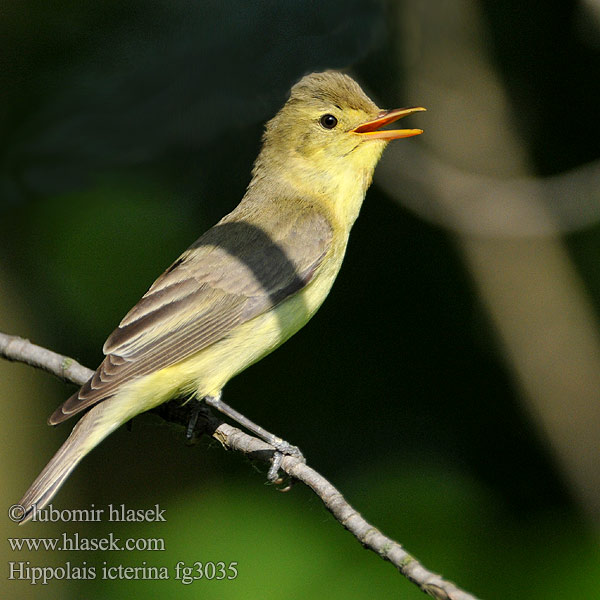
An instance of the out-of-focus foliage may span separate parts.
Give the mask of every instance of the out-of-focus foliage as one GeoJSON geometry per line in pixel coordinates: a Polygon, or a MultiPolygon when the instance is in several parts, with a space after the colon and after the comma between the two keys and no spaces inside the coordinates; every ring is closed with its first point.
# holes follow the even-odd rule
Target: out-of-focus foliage
{"type": "MultiPolygon", "coordinates": [[[[302,448],[311,464],[338,485],[359,511],[431,567],[483,598],[592,598],[600,583],[597,539],[600,499],[596,473],[590,470],[600,453],[594,371],[600,297],[600,227],[596,221],[600,123],[594,112],[600,96],[600,37],[596,3],[550,2],[542,7],[521,2],[330,0],[326,2],[48,2],[26,0],[4,4],[0,18],[0,328],[96,366],[105,337],[156,277],[184,248],[241,199],[259,145],[262,125],[279,108],[290,85],[307,72],[329,68],[348,69],[383,107],[422,104],[430,110],[411,123],[426,130],[419,139],[397,141],[387,152],[353,232],[344,268],[327,301],[311,323],[278,351],[233,380],[224,391],[230,404],[302,448]]],[[[130,431],[119,430],[84,461],[55,499],[56,508],[159,505],[166,510],[167,523],[38,523],[19,528],[5,519],[2,537],[71,535],[164,538],[164,552],[15,552],[5,546],[1,598],[121,597],[140,594],[155,598],[226,598],[423,596],[383,561],[363,551],[299,485],[288,494],[277,494],[249,464],[207,443],[186,448],[182,433],[150,417],[139,417],[130,431]],[[46,586],[8,579],[10,561],[30,561],[30,566],[86,565],[97,567],[94,581],[55,581],[46,586]],[[173,579],[177,562],[237,561],[237,580],[184,585],[173,579]],[[102,579],[102,566],[167,566],[169,582],[102,579]]],[[[5,508],[14,503],[66,435],[69,426],[48,430],[44,419],[72,390],[24,366],[0,362],[0,394],[5,408],[2,498],[5,508]]]]}

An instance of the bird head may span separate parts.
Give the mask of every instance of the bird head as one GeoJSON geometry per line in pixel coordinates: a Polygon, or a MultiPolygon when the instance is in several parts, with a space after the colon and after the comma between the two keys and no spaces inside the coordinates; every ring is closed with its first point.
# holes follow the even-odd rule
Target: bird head
{"type": "Polygon", "coordinates": [[[421,107],[390,110],[382,110],[369,98],[352,78],[339,72],[330,71],[307,75],[292,87],[289,99],[273,119],[267,123],[263,141],[263,151],[257,162],[265,160],[302,178],[312,180],[327,179],[334,185],[337,178],[352,176],[353,171],[367,177],[369,183],[375,167],[386,145],[393,139],[415,136],[423,132],[419,129],[381,129],[386,125],[415,112],[426,110],[421,107]]]}

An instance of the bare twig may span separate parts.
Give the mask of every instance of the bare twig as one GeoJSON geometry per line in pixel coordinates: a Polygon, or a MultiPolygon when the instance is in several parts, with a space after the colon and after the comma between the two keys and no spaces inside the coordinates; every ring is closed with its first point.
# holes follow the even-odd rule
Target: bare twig
{"type": "Polygon", "coordinates": [[[93,371],[81,365],[73,359],[67,357],[33,344],[26,339],[15,336],[11,336],[0,332],[0,356],[10,361],[15,361],[24,363],[46,371],[65,381],[74,383],[81,386],[93,375],[93,371]]]}
{"type": "MultiPolygon", "coordinates": [[[[351,506],[331,483],[301,460],[292,456],[285,456],[281,466],[282,470],[291,477],[302,482],[312,489],[339,523],[351,533],[363,545],[394,565],[403,575],[427,594],[439,600],[478,600],[474,596],[427,569],[416,559],[405,551],[401,545],[383,534],[369,523],[351,506]]],[[[93,371],[66,357],[31,343],[27,340],[0,332],[0,356],[12,361],[19,361],[47,371],[64,380],[82,385],[93,375],[93,371]]],[[[274,448],[260,439],[253,437],[207,413],[199,421],[199,428],[216,439],[226,448],[240,452],[254,459],[268,461],[273,457],[274,448]]],[[[178,402],[169,402],[153,411],[166,420],[184,426],[188,424],[190,408],[178,402]]]]}

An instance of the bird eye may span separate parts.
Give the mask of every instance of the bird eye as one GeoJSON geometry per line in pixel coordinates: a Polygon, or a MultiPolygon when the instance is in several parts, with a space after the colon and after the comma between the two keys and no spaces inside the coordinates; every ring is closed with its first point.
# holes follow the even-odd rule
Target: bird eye
{"type": "Polygon", "coordinates": [[[325,114],[320,118],[320,122],[321,126],[327,129],[333,129],[337,125],[338,121],[336,117],[330,114],[325,114]]]}

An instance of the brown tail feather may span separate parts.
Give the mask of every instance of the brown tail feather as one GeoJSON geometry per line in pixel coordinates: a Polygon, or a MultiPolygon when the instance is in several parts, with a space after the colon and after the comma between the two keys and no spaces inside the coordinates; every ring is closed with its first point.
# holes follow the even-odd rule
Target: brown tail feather
{"type": "Polygon", "coordinates": [[[23,507],[24,513],[20,523],[26,522],[32,518],[34,509],[39,510],[48,504],[72,471],[87,453],[91,450],[123,422],[118,416],[118,411],[108,411],[107,403],[102,403],[85,414],[75,426],[67,439],[27,491],[19,503],[23,507]],[[112,415],[107,415],[107,411],[112,413],[112,415]],[[117,418],[106,418],[112,416],[117,418]]]}

